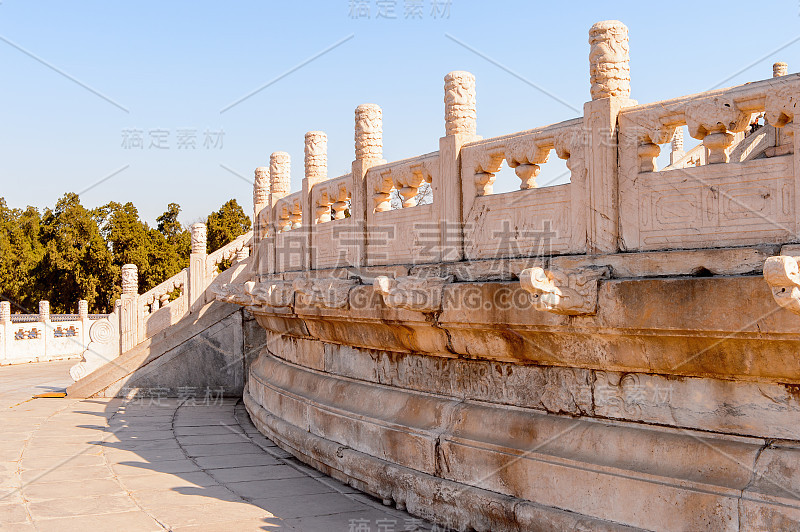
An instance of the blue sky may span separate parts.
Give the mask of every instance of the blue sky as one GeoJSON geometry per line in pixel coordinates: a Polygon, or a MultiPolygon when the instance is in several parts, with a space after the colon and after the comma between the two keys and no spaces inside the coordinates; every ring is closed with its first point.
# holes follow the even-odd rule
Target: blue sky
{"type": "MultiPolygon", "coordinates": [[[[5,0],[0,3],[0,63],[4,69],[0,86],[0,193],[11,206],[52,206],[65,191],[80,192],[85,206],[92,207],[111,201],[132,201],[151,225],[169,202],[181,203],[183,223],[195,222],[233,197],[250,212],[252,187],[228,169],[250,180],[255,167],[267,164],[271,151],[288,151],[292,158],[292,190],[298,190],[302,179],[303,135],[308,130],[324,130],[329,137],[329,176],[348,173],[353,155],[353,111],[359,103],[378,103],[384,110],[384,158],[394,160],[436,150],[443,131],[443,75],[452,70],[471,70],[477,77],[478,134],[490,137],[574,118],[589,97],[587,29],[597,20],[620,19],[630,27],[632,98],[644,103],[770,77],[772,62],[787,61],[791,73],[800,69],[800,5],[797,0],[761,2],[510,2],[449,1],[449,14],[432,15],[433,0],[289,2],[143,1],[138,2],[5,0]],[[223,112],[226,107],[330,47],[326,53],[223,112]],[[369,6],[369,17],[354,18],[353,4],[369,6]],[[377,17],[381,4],[394,7],[395,18],[377,17]],[[415,12],[413,4],[422,4],[420,16],[406,18],[406,9],[415,12]],[[129,147],[140,130],[144,147],[129,147]],[[178,149],[179,142],[189,145],[194,138],[195,148],[178,149]],[[166,149],[150,146],[160,137],[166,149]],[[565,104],[534,88],[539,86],[565,104]]],[[[542,172],[558,173],[560,160],[542,172]]]]}

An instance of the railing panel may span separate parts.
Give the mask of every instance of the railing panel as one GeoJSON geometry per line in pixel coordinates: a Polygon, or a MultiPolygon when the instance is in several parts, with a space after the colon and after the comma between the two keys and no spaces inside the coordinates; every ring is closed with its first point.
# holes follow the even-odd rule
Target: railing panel
{"type": "Polygon", "coordinates": [[[539,189],[535,189],[476,198],[476,210],[465,226],[465,231],[470,236],[465,242],[465,252],[468,258],[483,259],[503,257],[536,256],[567,253],[572,250],[571,235],[571,223],[572,215],[570,191],[570,184],[539,189]]]}
{"type": "Polygon", "coordinates": [[[367,173],[367,265],[417,264],[434,262],[441,259],[441,226],[435,216],[437,198],[433,197],[431,203],[418,205],[417,194],[424,183],[432,184],[439,176],[439,152],[433,152],[422,156],[373,167],[367,173]],[[399,197],[399,208],[392,209],[391,198],[395,190],[399,197]]]}
{"type": "Polygon", "coordinates": [[[142,317],[140,321],[140,333],[139,340],[140,342],[166,329],[176,323],[186,315],[188,311],[188,298],[184,292],[181,296],[155,311],[142,317]]]}
{"type": "Polygon", "coordinates": [[[583,252],[586,248],[586,220],[588,205],[585,183],[584,137],[581,118],[562,123],[467,144],[462,149],[462,182],[465,254],[467,259],[475,259],[583,252]],[[571,183],[551,187],[537,188],[536,179],[542,165],[547,163],[553,149],[559,158],[566,160],[571,173],[571,183]],[[495,176],[502,165],[506,160],[520,179],[520,190],[494,195],[492,187],[495,176]]]}
{"type": "Polygon", "coordinates": [[[210,281],[218,275],[219,271],[218,267],[224,260],[231,260],[236,256],[238,252],[251,245],[253,236],[253,231],[250,231],[238,237],[233,241],[208,255],[206,259],[206,275],[210,281]]]}
{"type": "Polygon", "coordinates": [[[628,250],[722,247],[795,240],[800,233],[800,212],[797,205],[798,140],[783,129],[793,118],[793,108],[800,99],[800,75],[790,75],[652,104],[632,106],[621,111],[619,118],[620,200],[620,227],[622,248],[628,250]],[[690,163],[686,161],[689,154],[676,153],[676,142],[672,142],[674,164],[662,170],[656,166],[661,145],[676,137],[682,146],[682,134],[678,129],[685,125],[692,137],[702,141],[690,163]]]}
{"type": "Polygon", "coordinates": [[[795,221],[795,187],[791,156],[736,163],[693,167],[641,174],[636,185],[638,220],[629,214],[624,220],[638,223],[638,238],[635,247],[642,250],[673,248],[698,248],[731,246],[790,241],[794,233],[795,221]]]}
{"type": "Polygon", "coordinates": [[[138,325],[139,323],[138,342],[151,337],[181,319],[188,311],[187,299],[188,277],[188,269],[185,269],[138,297],[139,316],[138,325]],[[171,294],[177,289],[181,292],[178,297],[170,301],[171,294]]]}
{"type": "Polygon", "coordinates": [[[367,265],[416,264],[435,262],[440,258],[439,244],[440,230],[438,222],[433,219],[433,205],[428,204],[418,206],[376,213],[369,224],[367,246],[367,265]]]}
{"type": "Polygon", "coordinates": [[[351,173],[346,175],[317,183],[311,191],[311,205],[314,210],[313,214],[314,222],[311,239],[311,261],[315,268],[347,267],[356,264],[355,251],[364,228],[357,228],[350,213],[353,181],[351,173]]]}
{"type": "Polygon", "coordinates": [[[273,214],[276,221],[274,228],[275,234],[275,266],[277,272],[301,270],[305,268],[305,258],[307,251],[307,235],[302,226],[302,192],[296,192],[277,200],[273,214]]]}

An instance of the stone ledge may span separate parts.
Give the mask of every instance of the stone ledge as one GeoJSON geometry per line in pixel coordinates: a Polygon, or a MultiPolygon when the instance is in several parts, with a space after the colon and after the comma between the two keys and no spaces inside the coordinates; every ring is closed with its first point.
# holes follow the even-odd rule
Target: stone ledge
{"type": "Polygon", "coordinates": [[[767,438],[800,440],[800,427],[796,422],[800,414],[800,396],[796,386],[773,383],[757,383],[686,377],[679,378],[639,373],[624,373],[573,368],[526,365],[364,349],[268,333],[269,353],[286,362],[317,371],[357,380],[428,393],[459,400],[471,399],[538,410],[551,413],[607,418],[723,433],[767,438]]]}
{"type": "Polygon", "coordinates": [[[530,302],[530,295],[515,282],[455,283],[444,286],[443,311],[426,313],[387,306],[371,286],[355,285],[349,291],[348,309],[329,309],[297,305],[293,313],[254,309],[255,316],[263,328],[277,333],[363,348],[508,362],[589,369],[792,384],[800,384],[800,360],[796,355],[800,342],[796,315],[776,305],[767,283],[758,276],[735,276],[731,277],[600,280],[597,315],[590,316],[567,316],[537,311],[530,302]],[[719,301],[729,304],[721,309],[719,301]]]}

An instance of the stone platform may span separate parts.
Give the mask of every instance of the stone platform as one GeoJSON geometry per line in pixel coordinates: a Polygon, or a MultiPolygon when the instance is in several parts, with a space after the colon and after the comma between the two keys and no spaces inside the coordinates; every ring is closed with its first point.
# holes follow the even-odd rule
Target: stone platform
{"type": "Polygon", "coordinates": [[[95,530],[177,531],[258,530],[347,531],[359,524],[375,531],[382,522],[396,530],[429,530],[423,522],[391,508],[305,466],[258,433],[238,400],[199,397],[195,400],[162,399],[126,401],[122,399],[30,399],[32,395],[64,388],[70,381],[67,373],[73,361],[0,367],[0,515],[0,530],[76,531],[95,530]]]}

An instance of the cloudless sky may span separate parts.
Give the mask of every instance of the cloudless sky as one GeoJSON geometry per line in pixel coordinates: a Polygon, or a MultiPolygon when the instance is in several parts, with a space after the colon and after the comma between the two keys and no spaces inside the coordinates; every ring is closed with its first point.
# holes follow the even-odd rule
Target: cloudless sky
{"type": "Polygon", "coordinates": [[[800,5],[797,0],[702,2],[581,2],[429,0],[314,1],[83,1],[1,0],[0,7],[0,193],[12,207],[52,206],[65,191],[79,192],[85,207],[95,207],[111,201],[132,201],[151,225],[170,201],[182,205],[181,222],[194,223],[232,197],[251,212],[253,168],[267,164],[271,151],[288,151],[292,159],[292,191],[299,190],[303,172],[303,135],[308,130],[324,130],[329,138],[329,177],[348,173],[353,155],[353,110],[361,103],[379,103],[384,112],[384,157],[390,161],[436,150],[443,131],[443,76],[451,70],[469,70],[477,77],[478,133],[486,138],[578,117],[589,95],[587,30],[596,21],[618,18],[629,27],[633,99],[645,103],[771,77],[771,63],[786,60],[792,73],[800,69],[800,5]],[[330,47],[326,53],[223,112],[225,108],[330,47]],[[141,130],[143,148],[130,147],[131,130],[141,130]],[[167,149],[158,149],[150,132],[161,130],[167,149]],[[194,138],[195,148],[178,149],[178,142],[194,138]]]}

